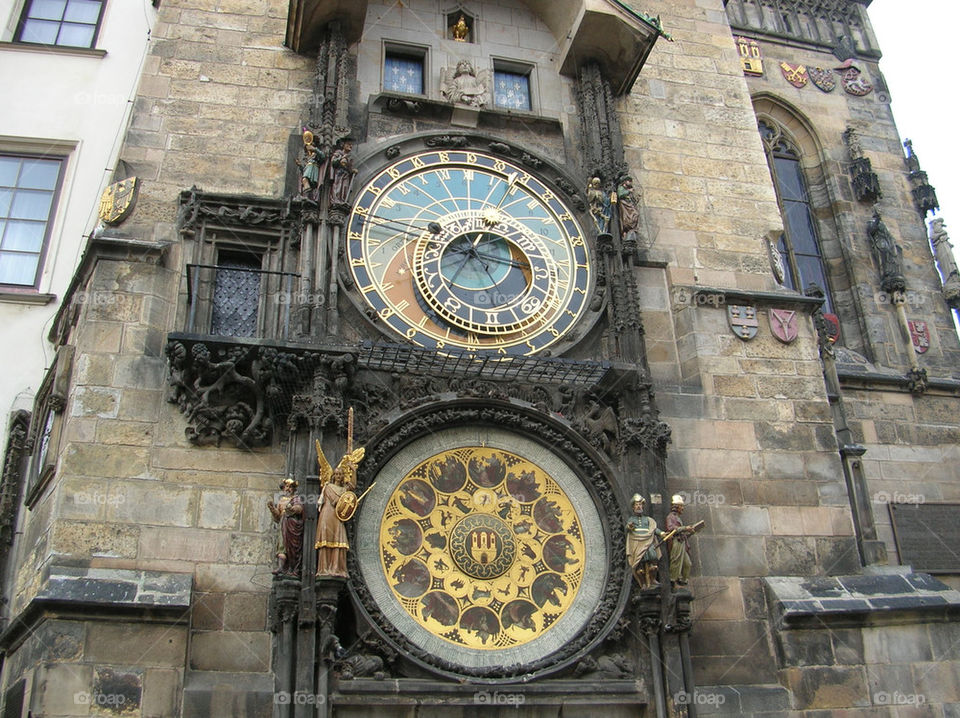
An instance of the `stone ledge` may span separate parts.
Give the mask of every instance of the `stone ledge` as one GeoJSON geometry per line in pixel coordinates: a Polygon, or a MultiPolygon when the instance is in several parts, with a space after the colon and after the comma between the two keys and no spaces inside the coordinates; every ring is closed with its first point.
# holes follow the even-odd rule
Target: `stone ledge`
{"type": "Polygon", "coordinates": [[[755,684],[757,685],[731,685],[697,686],[692,697],[688,698],[689,702],[695,705],[698,716],[724,715],[729,716],[738,716],[751,715],[756,712],[785,713],[791,709],[790,690],[779,685],[755,684]]]}
{"type": "Polygon", "coordinates": [[[730,304],[755,305],[759,307],[790,308],[812,314],[822,303],[822,299],[814,297],[809,297],[790,290],[776,291],[758,291],[728,288],[682,285],[674,285],[674,290],[683,290],[689,294],[692,305],[703,305],[718,306],[730,304]]]}
{"type": "Polygon", "coordinates": [[[485,684],[481,683],[454,683],[424,679],[356,679],[338,681],[330,702],[339,705],[411,705],[422,703],[426,694],[442,705],[477,706],[489,698],[488,705],[497,706],[496,694],[507,696],[522,696],[523,705],[565,705],[589,703],[600,708],[604,705],[646,705],[648,701],[647,689],[641,679],[546,680],[528,684],[516,683],[485,684]],[[597,704],[598,692],[606,698],[602,704],[597,704]],[[478,694],[486,694],[478,700],[478,694]]]}
{"type": "Polygon", "coordinates": [[[960,619],[960,591],[951,588],[929,575],[921,573],[908,573],[901,575],[892,574],[827,577],[767,577],[764,581],[772,613],[776,622],[786,628],[815,628],[849,626],[880,625],[915,620],[928,622],[960,619]]]}
{"type": "Polygon", "coordinates": [[[189,609],[193,575],[141,570],[50,566],[45,571],[44,584],[33,600],[87,604],[92,606],[159,607],[178,609],[189,609]]]}
{"type": "Polygon", "coordinates": [[[45,568],[40,590],[23,611],[6,626],[0,637],[0,651],[9,652],[39,624],[47,619],[71,618],[115,620],[121,616],[127,618],[134,617],[150,622],[177,623],[186,620],[190,610],[193,574],[125,569],[93,568],[52,565],[45,568]]]}

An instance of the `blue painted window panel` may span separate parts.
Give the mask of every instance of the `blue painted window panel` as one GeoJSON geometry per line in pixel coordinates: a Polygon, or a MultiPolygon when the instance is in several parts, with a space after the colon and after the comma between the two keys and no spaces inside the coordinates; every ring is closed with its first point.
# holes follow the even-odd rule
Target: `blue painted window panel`
{"type": "Polygon", "coordinates": [[[386,55],[384,70],[384,90],[412,94],[423,94],[423,69],[424,63],[422,58],[406,56],[386,55]]]}
{"type": "Polygon", "coordinates": [[[529,75],[497,70],[494,79],[494,102],[497,107],[519,110],[531,110],[531,104],[529,75]]]}

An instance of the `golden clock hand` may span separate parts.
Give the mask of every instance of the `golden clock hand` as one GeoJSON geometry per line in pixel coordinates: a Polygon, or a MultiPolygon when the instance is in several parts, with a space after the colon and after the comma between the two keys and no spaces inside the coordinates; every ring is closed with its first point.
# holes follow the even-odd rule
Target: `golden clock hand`
{"type": "Polygon", "coordinates": [[[481,258],[516,267],[523,269],[527,269],[530,267],[529,263],[523,263],[511,258],[506,258],[477,251],[476,255],[481,258]]]}

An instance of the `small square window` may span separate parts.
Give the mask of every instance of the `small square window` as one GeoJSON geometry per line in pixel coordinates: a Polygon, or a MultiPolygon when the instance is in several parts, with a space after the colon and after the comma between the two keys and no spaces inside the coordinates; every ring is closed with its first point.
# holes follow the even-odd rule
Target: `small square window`
{"type": "Polygon", "coordinates": [[[530,90],[530,73],[494,68],[494,103],[497,108],[528,111],[532,108],[530,90]]]}
{"type": "Polygon", "coordinates": [[[36,286],[58,192],[63,161],[59,158],[6,155],[0,154],[0,285],[36,286]]]}
{"type": "Polygon", "coordinates": [[[404,53],[388,50],[385,55],[384,66],[383,87],[385,91],[422,95],[424,91],[424,56],[404,53]]]}
{"type": "Polygon", "coordinates": [[[88,48],[93,48],[103,11],[105,0],[27,0],[15,37],[17,42],[88,48]]]}

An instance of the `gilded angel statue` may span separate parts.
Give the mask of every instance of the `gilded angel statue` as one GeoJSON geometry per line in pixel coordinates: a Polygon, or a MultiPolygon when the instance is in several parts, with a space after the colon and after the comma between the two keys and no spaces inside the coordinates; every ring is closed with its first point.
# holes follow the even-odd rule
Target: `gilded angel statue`
{"type": "Polygon", "coordinates": [[[317,576],[347,577],[346,555],[349,548],[345,524],[353,515],[360,500],[355,493],[357,469],[365,454],[365,449],[361,447],[354,450],[349,450],[350,442],[348,438],[348,451],[340,460],[336,468],[332,468],[322,450],[320,442],[316,440],[316,447],[321,488],[318,504],[318,518],[315,549],[317,549],[317,576]]]}

